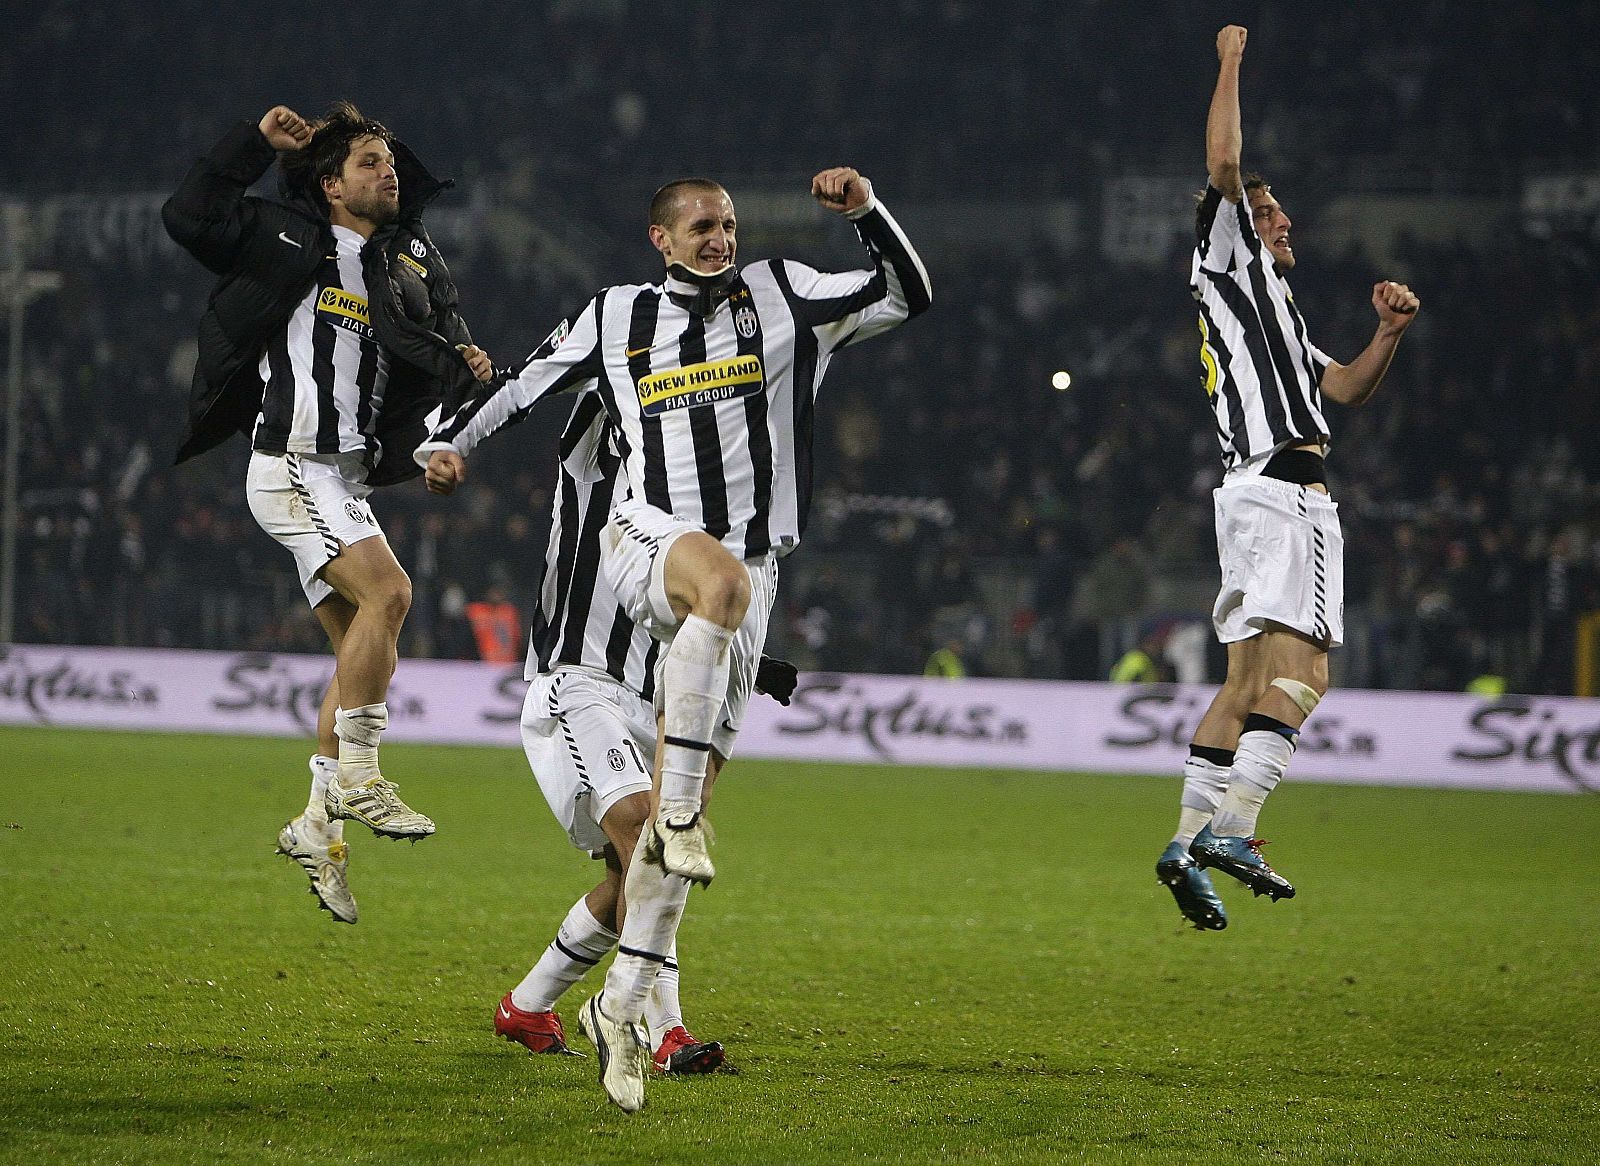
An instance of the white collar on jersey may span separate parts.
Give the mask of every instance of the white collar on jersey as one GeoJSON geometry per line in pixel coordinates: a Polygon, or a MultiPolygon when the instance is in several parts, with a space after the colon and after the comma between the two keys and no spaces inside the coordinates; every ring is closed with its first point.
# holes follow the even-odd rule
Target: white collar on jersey
{"type": "Polygon", "coordinates": [[[708,318],[721,303],[728,299],[738,278],[737,268],[731,264],[714,273],[707,274],[694,271],[681,263],[674,262],[668,266],[664,287],[667,295],[677,304],[693,314],[708,318]]]}

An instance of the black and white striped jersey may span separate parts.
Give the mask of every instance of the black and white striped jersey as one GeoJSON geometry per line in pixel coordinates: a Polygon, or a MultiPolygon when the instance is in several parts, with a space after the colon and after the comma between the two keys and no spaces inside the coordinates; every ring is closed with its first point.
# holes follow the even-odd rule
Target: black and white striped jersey
{"type": "Polygon", "coordinates": [[[576,665],[603,671],[648,700],[653,699],[655,666],[660,644],[626,615],[600,568],[601,540],[621,470],[621,457],[612,446],[613,430],[598,392],[590,390],[580,394],[561,438],[561,458],[548,546],[542,570],[525,671],[528,681],[560,665],[576,665]]]}
{"type": "Polygon", "coordinates": [[[1331,360],[1311,343],[1288,284],[1255,230],[1247,197],[1235,205],[1208,183],[1201,205],[1189,286],[1198,304],[1204,384],[1214,412],[1225,470],[1261,465],[1273,451],[1287,445],[1328,441],[1328,426],[1322,411],[1321,376],[1331,360]]]}
{"type": "Polygon", "coordinates": [[[791,551],[803,535],[812,494],[812,448],[815,396],[834,352],[888,330],[928,307],[932,291],[924,266],[890,213],[874,197],[852,217],[872,264],[871,269],[829,274],[787,259],[757,262],[741,269],[709,316],[692,311],[701,289],[668,275],[662,284],[611,287],[594,297],[554,353],[528,360],[498,389],[472,400],[444,422],[417,451],[421,463],[436,449],[453,448],[463,454],[543,398],[570,389],[595,389],[614,430],[626,494],[702,527],[740,559],[791,551]]]}
{"type": "Polygon", "coordinates": [[[338,225],[332,227],[337,248],[322,261],[315,283],[279,333],[269,340],[257,370],[263,384],[262,405],[251,442],[255,450],[300,453],[379,452],[374,432],[387,380],[389,359],[377,341],[371,320],[361,257],[365,242],[359,233],[338,225]]]}

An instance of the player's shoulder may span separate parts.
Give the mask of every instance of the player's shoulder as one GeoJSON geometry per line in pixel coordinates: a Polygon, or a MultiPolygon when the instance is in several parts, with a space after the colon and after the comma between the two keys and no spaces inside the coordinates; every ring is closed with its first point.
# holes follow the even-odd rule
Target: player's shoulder
{"type": "Polygon", "coordinates": [[[755,262],[741,269],[741,276],[746,284],[753,287],[769,287],[782,292],[801,293],[822,277],[823,273],[816,268],[802,261],[780,257],[755,262]]]}
{"type": "Polygon", "coordinates": [[[626,283],[610,285],[600,290],[594,298],[595,302],[609,305],[634,301],[640,296],[645,294],[664,295],[664,285],[659,283],[655,284],[641,283],[626,283]]]}

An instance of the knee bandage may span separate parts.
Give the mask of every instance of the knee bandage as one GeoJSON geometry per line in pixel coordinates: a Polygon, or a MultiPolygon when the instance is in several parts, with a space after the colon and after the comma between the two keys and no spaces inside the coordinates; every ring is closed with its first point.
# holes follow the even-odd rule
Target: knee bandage
{"type": "Polygon", "coordinates": [[[1316,690],[1300,681],[1283,677],[1278,677],[1271,681],[1270,687],[1279,688],[1307,717],[1311,714],[1321,699],[1316,690]]]}

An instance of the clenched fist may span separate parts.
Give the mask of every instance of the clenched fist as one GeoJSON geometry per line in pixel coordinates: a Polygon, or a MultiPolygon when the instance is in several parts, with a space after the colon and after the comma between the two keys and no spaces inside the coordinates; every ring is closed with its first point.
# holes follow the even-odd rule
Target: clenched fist
{"type": "Polygon", "coordinates": [[[260,131],[274,150],[281,151],[296,151],[308,145],[314,133],[310,124],[286,106],[280,105],[274,107],[265,114],[259,124],[260,131]]]}
{"type": "Polygon", "coordinates": [[[1216,39],[1216,47],[1219,61],[1241,58],[1243,53],[1247,37],[1247,31],[1243,26],[1229,25],[1220,30],[1216,39]]]}
{"type": "Polygon", "coordinates": [[[1372,303],[1383,325],[1397,332],[1402,331],[1411,323],[1420,307],[1420,300],[1405,284],[1392,281],[1382,281],[1374,285],[1372,303]]]}
{"type": "Polygon", "coordinates": [[[812,196],[824,207],[837,213],[847,213],[865,205],[871,196],[871,183],[851,167],[838,167],[822,171],[813,177],[811,188],[812,196]]]}
{"type": "Polygon", "coordinates": [[[466,464],[463,458],[452,450],[439,450],[432,453],[425,469],[424,479],[427,489],[435,494],[450,495],[466,478],[466,464]]]}

